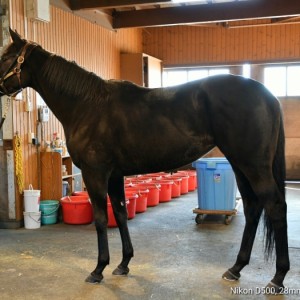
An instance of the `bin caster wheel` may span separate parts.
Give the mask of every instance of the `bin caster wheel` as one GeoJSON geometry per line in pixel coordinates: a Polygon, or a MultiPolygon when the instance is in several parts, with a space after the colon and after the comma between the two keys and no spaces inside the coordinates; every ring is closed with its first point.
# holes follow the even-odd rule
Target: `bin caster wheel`
{"type": "Polygon", "coordinates": [[[197,214],[197,216],[195,218],[195,222],[198,224],[202,224],[204,219],[204,216],[201,214],[197,214]]]}
{"type": "Polygon", "coordinates": [[[225,216],[225,222],[223,222],[227,225],[229,225],[231,223],[232,217],[233,216],[225,216]]]}

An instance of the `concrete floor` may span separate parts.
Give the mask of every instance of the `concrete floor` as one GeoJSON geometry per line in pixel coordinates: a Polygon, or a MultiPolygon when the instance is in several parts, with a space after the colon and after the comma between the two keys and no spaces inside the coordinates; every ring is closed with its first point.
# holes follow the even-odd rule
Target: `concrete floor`
{"type": "MultiPolygon", "coordinates": [[[[84,282],[89,273],[94,269],[97,257],[96,234],[93,224],[87,225],[66,225],[62,223],[43,226],[39,229],[0,230],[0,299],[56,299],[99,299],[103,300],[126,299],[142,300],[147,299],[173,300],[180,299],[265,299],[266,297],[256,293],[257,289],[265,286],[273,276],[275,268],[274,260],[265,263],[263,255],[262,228],[260,229],[254,246],[251,263],[243,270],[241,279],[235,283],[227,282],[221,279],[223,272],[234,263],[239,248],[244,222],[242,207],[229,225],[224,225],[224,216],[207,216],[203,224],[197,225],[192,211],[197,205],[197,192],[193,192],[179,198],[152,208],[130,220],[129,225],[133,244],[135,248],[135,257],[131,260],[129,276],[119,277],[110,274],[121,260],[121,245],[118,229],[109,229],[111,264],[105,269],[103,282],[99,285],[91,285],[84,282]],[[246,293],[253,291],[254,295],[235,294],[232,289],[239,287],[246,293]]],[[[291,262],[291,269],[286,278],[285,283],[290,292],[288,296],[273,296],[266,299],[300,299],[300,190],[287,189],[289,229],[289,242],[291,262]]],[[[300,189],[300,185],[289,185],[290,188],[300,189]]]]}

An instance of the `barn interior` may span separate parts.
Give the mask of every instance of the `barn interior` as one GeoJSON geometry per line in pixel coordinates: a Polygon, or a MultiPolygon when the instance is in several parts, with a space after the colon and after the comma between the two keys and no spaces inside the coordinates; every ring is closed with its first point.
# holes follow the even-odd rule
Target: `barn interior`
{"type": "MultiPolygon", "coordinates": [[[[234,194],[234,208],[225,209],[201,209],[199,175],[197,171],[197,186],[193,190],[137,213],[128,222],[135,251],[128,276],[117,277],[110,275],[121,259],[121,243],[118,228],[114,226],[108,228],[111,261],[104,273],[104,279],[101,284],[93,286],[83,282],[94,267],[97,259],[97,247],[95,226],[92,218],[85,224],[71,224],[64,221],[62,198],[87,191],[79,168],[75,167],[65,145],[65,135],[62,125],[35,90],[27,88],[13,98],[1,97],[0,116],[5,117],[0,133],[0,250],[0,287],[2,299],[136,299],[240,299],[265,298],[263,289],[275,273],[275,256],[268,261],[264,260],[263,227],[259,227],[250,263],[243,271],[241,279],[236,282],[227,282],[221,279],[223,273],[234,264],[239,249],[245,222],[239,195],[234,194]],[[53,201],[59,203],[55,220],[26,224],[28,217],[25,213],[26,191],[39,191],[38,202],[53,201]]],[[[159,1],[121,0],[104,1],[54,0],[0,0],[0,47],[3,52],[10,43],[9,26],[24,38],[39,44],[48,51],[58,54],[106,80],[128,80],[138,85],[151,88],[164,87],[215,74],[232,74],[254,79],[264,84],[280,101],[284,118],[286,174],[286,193],[288,208],[288,227],[291,268],[285,280],[286,294],[276,298],[299,299],[299,215],[300,143],[300,87],[298,83],[300,72],[300,8],[298,0],[163,0],[159,1]]],[[[224,155],[217,147],[204,157],[213,161],[224,155]]],[[[190,164],[181,172],[196,171],[190,164]]]]}

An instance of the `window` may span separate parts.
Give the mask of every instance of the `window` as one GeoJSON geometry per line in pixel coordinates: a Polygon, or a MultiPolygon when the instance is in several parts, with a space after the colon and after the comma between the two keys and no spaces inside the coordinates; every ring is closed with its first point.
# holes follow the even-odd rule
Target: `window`
{"type": "Polygon", "coordinates": [[[199,69],[197,70],[192,70],[188,71],[188,81],[190,81],[204,78],[208,76],[208,71],[204,69],[199,69]]]}
{"type": "Polygon", "coordinates": [[[250,78],[251,76],[251,65],[249,64],[244,64],[242,67],[242,76],[246,78],[250,78]]]}
{"type": "Polygon", "coordinates": [[[299,83],[300,73],[300,65],[291,65],[289,66],[273,66],[264,68],[264,83],[267,88],[276,96],[280,97],[291,96],[300,96],[300,87],[299,83]]]}
{"type": "Polygon", "coordinates": [[[286,67],[266,67],[264,70],[264,83],[267,88],[276,96],[285,96],[286,94],[286,67]]]}
{"type": "Polygon", "coordinates": [[[181,84],[187,82],[187,75],[186,71],[174,70],[172,71],[164,71],[163,74],[163,86],[169,86],[181,84]]]}
{"type": "Polygon", "coordinates": [[[208,74],[210,76],[222,74],[229,74],[229,69],[225,68],[221,68],[217,69],[209,69],[208,74]]]}
{"type": "Polygon", "coordinates": [[[287,95],[290,96],[299,96],[300,94],[300,87],[299,83],[300,73],[300,66],[291,66],[287,67],[287,95]]]}
{"type": "Polygon", "coordinates": [[[204,78],[209,76],[221,74],[229,74],[229,68],[191,68],[189,69],[182,68],[178,69],[174,69],[164,70],[163,73],[163,87],[172,86],[185,83],[191,81],[204,78]]]}

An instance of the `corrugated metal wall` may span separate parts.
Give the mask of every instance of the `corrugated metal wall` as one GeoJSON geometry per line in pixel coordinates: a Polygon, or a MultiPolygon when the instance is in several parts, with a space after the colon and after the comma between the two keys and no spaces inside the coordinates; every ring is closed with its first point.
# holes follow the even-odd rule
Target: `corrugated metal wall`
{"type": "MultiPolygon", "coordinates": [[[[67,59],[76,61],[78,64],[106,79],[120,79],[120,52],[142,52],[142,34],[141,29],[127,29],[115,31],[110,31],[89,22],[55,7],[51,7],[51,19],[50,23],[34,22],[27,20],[24,13],[24,1],[20,0],[10,0],[10,26],[18,31],[22,36],[40,44],[46,49],[61,55],[67,59]]],[[[33,110],[30,114],[25,111],[24,101],[14,102],[13,107],[13,120],[14,132],[18,131],[23,140],[22,145],[23,149],[25,188],[31,183],[36,188],[38,188],[38,167],[37,148],[27,143],[27,132],[36,132],[37,108],[36,94],[32,89],[27,89],[22,93],[23,101],[28,96],[33,104],[33,110]]],[[[45,140],[50,140],[53,132],[58,132],[61,137],[65,137],[61,126],[57,119],[50,112],[50,121],[44,125],[45,140]]],[[[22,196],[17,201],[21,207],[18,211],[18,218],[22,218],[22,196]]]]}

